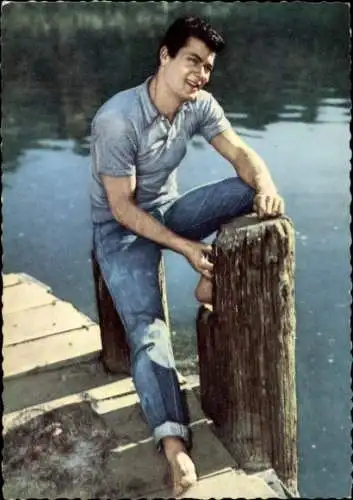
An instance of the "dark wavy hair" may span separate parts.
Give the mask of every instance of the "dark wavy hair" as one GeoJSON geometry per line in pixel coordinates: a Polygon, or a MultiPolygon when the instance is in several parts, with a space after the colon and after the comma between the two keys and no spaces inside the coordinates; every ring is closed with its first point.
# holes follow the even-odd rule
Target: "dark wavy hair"
{"type": "Polygon", "coordinates": [[[166,46],[170,57],[174,58],[180,49],[185,46],[189,37],[194,37],[202,41],[207,45],[209,49],[217,54],[221,52],[225,46],[225,41],[221,34],[216,31],[212,26],[205,21],[196,17],[188,16],[176,19],[168,29],[160,43],[158,51],[158,66],[160,62],[160,51],[163,46],[166,46]]]}

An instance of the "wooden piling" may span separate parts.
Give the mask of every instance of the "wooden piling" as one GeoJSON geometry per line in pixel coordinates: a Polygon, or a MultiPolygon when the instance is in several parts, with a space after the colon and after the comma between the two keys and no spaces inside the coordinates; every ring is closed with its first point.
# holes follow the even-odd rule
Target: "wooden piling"
{"type": "MultiPolygon", "coordinates": [[[[117,312],[108,289],[101,273],[100,268],[93,251],[91,255],[95,291],[102,345],[101,360],[106,370],[113,373],[126,374],[131,374],[130,363],[130,350],[126,338],[125,329],[118,313],[117,312]]],[[[164,262],[162,256],[159,269],[159,278],[160,290],[165,319],[169,330],[169,317],[166,286],[164,262]]]]}
{"type": "Polygon", "coordinates": [[[295,316],[294,293],[294,233],[291,221],[286,217],[260,221],[254,213],[237,219],[222,227],[215,241],[213,303],[213,312],[201,306],[197,321],[197,328],[200,374],[200,392],[203,411],[214,421],[219,436],[237,461],[240,467],[251,473],[272,468],[291,492],[297,493],[297,419],[295,377],[295,316]]]}

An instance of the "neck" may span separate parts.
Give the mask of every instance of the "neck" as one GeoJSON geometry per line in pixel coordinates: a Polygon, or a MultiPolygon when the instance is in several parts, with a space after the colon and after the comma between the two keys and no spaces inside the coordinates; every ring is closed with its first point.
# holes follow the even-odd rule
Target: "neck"
{"type": "Polygon", "coordinates": [[[171,122],[172,122],[179,108],[182,104],[175,94],[172,93],[165,84],[158,73],[150,80],[149,90],[150,96],[153,103],[157,110],[171,122]]]}

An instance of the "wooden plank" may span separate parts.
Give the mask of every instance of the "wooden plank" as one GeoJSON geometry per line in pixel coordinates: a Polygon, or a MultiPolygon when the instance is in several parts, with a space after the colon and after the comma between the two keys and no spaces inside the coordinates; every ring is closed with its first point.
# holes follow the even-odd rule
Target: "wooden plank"
{"type": "Polygon", "coordinates": [[[21,425],[33,418],[57,408],[84,401],[82,394],[71,394],[71,395],[51,401],[46,402],[41,404],[28,407],[19,411],[8,413],[3,415],[3,432],[5,433],[14,427],[21,425]]]}
{"type": "Polygon", "coordinates": [[[55,369],[43,370],[18,377],[9,378],[4,381],[3,398],[3,402],[5,409],[5,413],[17,411],[35,405],[76,393],[93,390],[91,397],[99,400],[102,399],[125,395],[135,391],[131,377],[107,373],[99,359],[90,359],[92,360],[81,362],[76,362],[59,367],[55,369]]]}
{"type": "MultiPolygon", "coordinates": [[[[145,497],[150,493],[168,487],[169,471],[163,454],[158,452],[151,437],[147,439],[138,440],[134,442],[130,440],[130,445],[120,446],[110,451],[107,461],[108,472],[114,472],[120,497],[136,498],[140,495],[145,497]]],[[[235,466],[234,461],[212,432],[207,424],[196,425],[193,431],[193,448],[191,454],[200,477],[235,466]]],[[[137,414],[127,414],[122,413],[122,422],[130,418],[131,432],[130,439],[133,435],[133,429],[138,429],[141,425],[141,419],[136,421],[137,414]]],[[[112,429],[117,436],[119,443],[124,441],[124,430],[120,425],[112,429]]],[[[171,492],[167,490],[167,498],[172,497],[171,492]]],[[[158,498],[154,494],[152,498],[158,498]]],[[[221,498],[217,494],[216,498],[221,498]]],[[[199,496],[191,496],[197,498],[199,496]]]]}
{"type": "Polygon", "coordinates": [[[46,284],[42,282],[36,278],[26,273],[19,273],[18,275],[21,280],[21,282],[23,282],[35,284],[44,289],[51,292],[52,291],[50,287],[46,284]]]}
{"type": "Polygon", "coordinates": [[[3,298],[3,314],[7,314],[22,310],[45,305],[47,304],[54,303],[57,299],[44,288],[35,283],[27,282],[25,283],[20,283],[14,286],[11,286],[4,289],[3,298]]]}
{"type": "MultiPolygon", "coordinates": [[[[94,387],[75,393],[69,394],[63,397],[39,402],[25,405],[15,411],[8,411],[6,400],[9,396],[4,400],[5,413],[3,417],[3,424],[6,431],[15,425],[18,425],[36,416],[57,408],[82,401],[90,401],[95,412],[101,414],[113,411],[118,419],[117,424],[121,427],[122,421],[121,416],[121,412],[124,408],[131,407],[138,404],[139,400],[131,377],[127,377],[98,387],[94,387]]],[[[197,406],[196,397],[193,403],[192,400],[193,394],[189,394],[190,399],[189,406],[193,408],[192,412],[198,419],[201,412],[201,418],[203,415],[200,408],[197,406]]],[[[45,381],[50,373],[35,374],[39,388],[47,384],[49,381],[45,381]]],[[[141,439],[149,438],[150,433],[146,426],[145,433],[141,439]]],[[[138,432],[138,423],[136,420],[134,424],[135,427],[134,432],[138,432]]],[[[22,383],[23,378],[11,381],[10,382],[22,383]]],[[[136,415],[138,419],[142,416],[139,409],[136,415]]],[[[86,378],[93,378],[87,374],[86,378]]]]}
{"type": "MultiPolygon", "coordinates": [[[[93,409],[111,424],[118,437],[120,445],[110,453],[109,463],[118,482],[120,493],[143,495],[166,484],[167,472],[165,458],[157,451],[146,422],[143,417],[131,377],[111,381],[108,375],[98,370],[98,375],[89,370],[84,373],[81,369],[76,384],[69,384],[77,367],[59,366],[70,360],[77,359],[101,349],[99,327],[73,308],[71,304],[57,300],[50,292],[48,287],[25,276],[16,275],[6,280],[8,290],[4,294],[4,361],[3,368],[5,377],[28,374],[20,379],[5,380],[5,411],[7,406],[6,399],[12,399],[6,393],[17,387],[15,393],[20,396],[22,409],[5,413],[3,417],[4,432],[13,427],[45,412],[89,400],[93,409]],[[45,400],[58,385],[68,393],[62,397],[45,400]],[[34,370],[57,367],[51,372],[27,373],[34,370]],[[26,393],[21,397],[19,387],[22,382],[26,393]],[[102,384],[107,379],[109,383],[102,384]],[[77,392],[77,387],[83,388],[77,392]]],[[[240,470],[236,474],[231,469],[235,461],[214,435],[193,392],[185,387],[193,432],[193,444],[192,455],[201,478],[197,485],[188,491],[186,495],[201,498],[209,498],[212,492],[219,497],[221,491],[222,496],[250,498],[259,497],[266,498],[275,497],[272,489],[269,495],[257,485],[250,493],[250,483],[245,481],[246,476],[240,470]],[[232,487],[224,489],[231,481],[232,487]],[[242,488],[238,478],[242,478],[242,488]]],[[[184,378],[178,373],[180,383],[186,382],[184,378]]],[[[251,486],[256,480],[261,482],[260,478],[252,478],[251,486]]],[[[169,497],[171,492],[165,489],[169,497]]]]}
{"type": "Polygon", "coordinates": [[[119,399],[124,396],[135,393],[135,387],[133,381],[131,377],[127,377],[113,382],[99,387],[93,388],[88,391],[87,392],[93,400],[102,402],[107,401],[111,401],[113,397],[115,399],[119,399]]]}
{"type": "MultiPolygon", "coordinates": [[[[265,499],[270,498],[278,498],[275,492],[261,479],[257,477],[250,477],[244,474],[240,474],[236,471],[232,470],[227,470],[218,474],[214,474],[199,479],[197,483],[186,491],[180,498],[195,498],[199,499],[222,498],[240,498],[248,499],[261,498],[265,499]]],[[[170,498],[172,491],[167,488],[154,493],[154,498],[170,498]]]]}
{"type": "Polygon", "coordinates": [[[69,302],[58,301],[47,305],[30,309],[21,310],[3,315],[3,324],[4,346],[7,346],[34,339],[43,337],[61,332],[78,329],[84,326],[89,326],[94,324],[94,322],[75,309],[69,302]]]}
{"type": "MultiPolygon", "coordinates": [[[[32,374],[22,377],[16,377],[4,381],[3,400],[5,414],[18,411],[17,412],[32,406],[36,407],[42,404],[75,394],[81,393],[88,395],[90,399],[97,400],[125,395],[135,391],[131,378],[125,378],[117,381],[111,382],[109,377],[102,370],[98,372],[86,371],[75,364],[60,369],[41,372],[32,374]]],[[[96,365],[101,364],[97,360],[96,365]]]]}
{"type": "Polygon", "coordinates": [[[277,494],[278,498],[286,499],[287,498],[300,498],[300,495],[298,491],[294,492],[289,491],[283,483],[278,477],[273,468],[265,470],[250,475],[250,477],[256,476],[260,478],[265,481],[268,486],[277,494]]]}
{"type": "Polygon", "coordinates": [[[20,276],[14,273],[9,273],[11,274],[4,274],[2,275],[3,283],[3,288],[4,288],[16,285],[20,283],[21,281],[21,280],[20,276]]]}
{"type": "Polygon", "coordinates": [[[193,446],[191,452],[191,456],[195,464],[197,464],[197,470],[199,477],[207,475],[223,469],[227,467],[236,467],[236,463],[234,459],[217,438],[213,431],[213,425],[209,423],[205,423],[193,427],[193,446]]]}
{"type": "Polygon", "coordinates": [[[139,398],[136,392],[132,393],[128,394],[118,397],[113,397],[99,401],[96,401],[93,406],[95,411],[99,414],[102,415],[113,412],[116,412],[117,417],[120,410],[129,407],[139,404],[139,398]]]}
{"type": "MultiPolygon", "coordinates": [[[[95,406],[95,410],[99,415],[106,416],[108,413],[108,421],[110,425],[115,426],[113,424],[120,425],[119,417],[118,413],[111,414],[125,407],[134,405],[139,403],[139,398],[136,392],[132,391],[124,393],[120,392],[113,396],[113,391],[106,391],[105,386],[89,391],[93,398],[97,395],[104,393],[107,394],[107,398],[99,398],[95,406]],[[124,399],[120,397],[124,395],[124,399]]],[[[195,395],[186,386],[183,392],[185,393],[189,412],[190,423],[207,420],[195,395]]],[[[111,390],[114,385],[118,386],[118,383],[114,384],[111,384],[111,390]]],[[[131,380],[131,387],[134,387],[131,380]]]]}
{"type": "Polygon", "coordinates": [[[98,352],[101,348],[99,326],[93,326],[34,340],[28,342],[5,347],[3,349],[3,358],[4,356],[3,368],[4,376],[8,377],[23,374],[32,370],[44,368],[50,365],[58,364],[75,358],[79,358],[88,354],[98,352]]]}
{"type": "MultiPolygon", "coordinates": [[[[118,409],[125,404],[124,398],[128,398],[128,395],[133,396],[134,403],[136,399],[135,389],[131,377],[126,378],[96,387],[88,388],[80,392],[69,394],[63,397],[54,399],[50,399],[29,405],[25,406],[18,410],[9,412],[5,400],[5,413],[3,417],[3,422],[4,428],[8,429],[14,425],[21,421],[26,421],[34,416],[45,413],[52,410],[66,405],[83,401],[90,401],[95,409],[100,402],[113,397],[117,401],[121,400],[121,405],[117,405],[118,409]],[[21,414],[23,417],[21,420],[21,414]]],[[[45,380],[50,373],[36,374],[38,380],[36,381],[41,385],[45,385],[45,380]]],[[[18,379],[16,382],[21,383],[22,379],[18,379]]],[[[86,374],[86,378],[93,378],[87,374],[86,374]]]]}

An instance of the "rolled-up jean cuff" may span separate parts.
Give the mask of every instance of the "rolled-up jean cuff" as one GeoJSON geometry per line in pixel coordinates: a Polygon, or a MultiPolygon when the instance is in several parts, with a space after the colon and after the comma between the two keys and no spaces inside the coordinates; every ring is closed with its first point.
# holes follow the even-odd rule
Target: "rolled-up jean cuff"
{"type": "Polygon", "coordinates": [[[153,437],[159,451],[163,449],[162,445],[161,440],[166,437],[177,437],[183,440],[187,449],[189,449],[191,444],[190,441],[190,431],[188,426],[175,422],[167,421],[157,427],[153,431],[153,437]]]}

